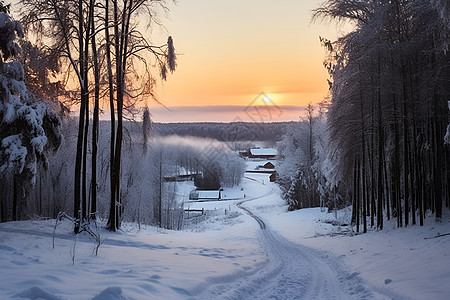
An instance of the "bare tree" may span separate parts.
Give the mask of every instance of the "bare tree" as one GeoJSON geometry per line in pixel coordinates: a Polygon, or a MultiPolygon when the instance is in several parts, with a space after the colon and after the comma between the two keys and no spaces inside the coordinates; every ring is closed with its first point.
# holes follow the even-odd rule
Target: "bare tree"
{"type": "MultiPolygon", "coordinates": [[[[173,72],[176,67],[176,58],[172,38],[168,38],[167,44],[160,46],[151,45],[148,41],[137,29],[137,23],[134,18],[141,14],[146,14],[150,17],[149,26],[154,20],[158,6],[167,11],[163,1],[126,0],[52,1],[38,1],[24,0],[23,5],[23,19],[29,29],[41,38],[52,42],[49,46],[59,57],[63,66],[67,61],[71,67],[69,71],[76,75],[78,90],[73,95],[79,99],[79,117],[74,179],[74,204],[73,215],[80,222],[96,212],[97,166],[99,123],[99,103],[102,97],[109,97],[111,116],[110,155],[110,181],[111,207],[108,227],[115,231],[120,225],[121,198],[120,183],[122,146],[123,140],[123,122],[126,109],[132,108],[138,99],[148,96],[155,97],[153,90],[154,80],[150,70],[153,63],[147,63],[148,59],[156,62],[160,69],[160,76],[166,80],[168,71],[173,72]],[[91,99],[93,103],[92,146],[90,181],[90,188],[88,191],[89,173],[87,169],[89,164],[89,155],[90,103],[91,99]],[[139,87],[139,81],[129,79],[134,72],[133,68],[138,62],[142,62],[140,69],[146,76],[139,87]],[[98,53],[99,49],[106,52],[106,68],[101,64],[98,53]],[[106,72],[107,81],[106,86],[101,79],[106,72]]],[[[76,224],[75,233],[79,230],[76,224]]]]}
{"type": "MultiPolygon", "coordinates": [[[[132,19],[135,14],[139,11],[145,11],[151,19],[155,11],[155,5],[160,5],[164,1],[126,0],[122,1],[121,6],[117,0],[112,0],[113,8],[113,22],[110,26],[113,28],[115,67],[116,94],[116,99],[117,125],[112,123],[112,126],[116,126],[114,130],[115,135],[111,138],[115,140],[115,144],[111,143],[111,164],[111,191],[110,212],[108,222],[108,228],[112,231],[117,230],[120,226],[121,198],[120,176],[121,172],[121,161],[123,137],[124,102],[130,95],[126,85],[126,79],[130,72],[129,64],[133,59],[138,58],[142,61],[146,61],[142,53],[143,51],[149,53],[159,62],[161,78],[166,79],[167,70],[173,72],[176,67],[176,57],[172,39],[170,36],[166,45],[160,46],[152,46],[142,35],[135,26],[132,19]]],[[[110,27],[109,23],[106,27],[110,27]]]]}

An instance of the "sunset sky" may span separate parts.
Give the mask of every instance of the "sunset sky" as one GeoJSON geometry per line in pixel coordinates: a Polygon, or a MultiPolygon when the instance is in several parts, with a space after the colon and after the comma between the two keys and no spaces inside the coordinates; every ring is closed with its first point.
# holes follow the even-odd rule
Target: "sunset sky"
{"type": "MultiPolygon", "coordinates": [[[[303,108],[309,102],[317,103],[327,96],[328,90],[327,80],[328,75],[322,64],[326,51],[320,46],[319,35],[333,40],[344,30],[333,23],[319,22],[311,23],[312,10],[321,4],[323,0],[178,0],[174,3],[167,0],[169,11],[167,17],[160,13],[157,20],[165,26],[153,26],[147,33],[152,44],[159,45],[165,44],[169,35],[173,37],[177,55],[177,70],[163,82],[159,81],[156,92],[159,100],[166,108],[152,101],[146,104],[150,106],[154,122],[186,122],[205,121],[228,122],[237,120],[254,121],[248,113],[248,105],[274,105],[276,113],[271,114],[263,121],[284,121],[297,120],[304,115],[303,108]]],[[[142,24],[148,23],[144,19],[142,24]]]]}
{"type": "Polygon", "coordinates": [[[179,0],[176,5],[169,5],[170,10],[169,19],[161,19],[168,31],[158,29],[153,31],[154,36],[163,36],[172,35],[178,56],[178,68],[174,74],[169,76],[167,82],[159,83],[158,94],[160,101],[172,110],[166,110],[151,103],[154,121],[232,121],[237,118],[243,119],[247,116],[239,113],[250,104],[259,104],[257,97],[262,92],[270,98],[270,104],[281,108],[281,113],[275,120],[297,120],[301,110],[298,106],[303,106],[310,102],[318,102],[327,95],[327,74],[322,64],[325,53],[319,42],[319,35],[334,39],[336,35],[336,29],[333,25],[318,22],[310,23],[312,10],[320,5],[321,1],[313,0],[285,0],[281,1],[267,0],[179,0]]]}

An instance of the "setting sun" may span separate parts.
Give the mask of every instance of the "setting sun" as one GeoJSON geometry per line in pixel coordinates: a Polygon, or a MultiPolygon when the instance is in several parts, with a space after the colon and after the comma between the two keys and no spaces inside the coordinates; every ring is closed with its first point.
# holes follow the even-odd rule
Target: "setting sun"
{"type": "MultiPolygon", "coordinates": [[[[263,5],[258,1],[239,1],[235,0],[221,3],[198,0],[196,1],[181,1],[170,7],[171,21],[167,25],[168,32],[173,35],[178,58],[178,69],[166,82],[159,84],[157,96],[165,106],[178,110],[182,107],[190,106],[249,106],[259,93],[265,93],[271,98],[270,105],[297,107],[304,107],[308,102],[318,103],[328,94],[327,73],[322,64],[325,53],[319,42],[319,36],[335,37],[337,31],[322,24],[310,24],[311,12],[317,5],[316,1],[288,1],[282,5],[267,2],[263,5]]],[[[153,104],[154,118],[158,121],[170,122],[170,114],[158,115],[158,105],[153,104]]],[[[232,121],[235,116],[229,115],[224,111],[217,121],[232,121]]],[[[211,119],[210,115],[191,115],[192,121],[211,119]]],[[[290,120],[297,120],[299,115],[295,112],[290,120]]],[[[177,117],[174,113],[173,121],[177,121],[177,117]]]]}

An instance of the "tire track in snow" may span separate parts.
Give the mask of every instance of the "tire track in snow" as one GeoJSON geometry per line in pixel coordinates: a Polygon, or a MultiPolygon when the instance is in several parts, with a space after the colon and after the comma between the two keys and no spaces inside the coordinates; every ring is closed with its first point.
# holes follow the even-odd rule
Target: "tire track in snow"
{"type": "MultiPolygon", "coordinates": [[[[241,206],[245,201],[244,201],[237,203],[236,206],[243,210],[249,215],[257,221],[260,227],[260,229],[264,230],[266,229],[266,225],[262,219],[257,216],[250,211],[250,210],[246,208],[241,206]]],[[[249,201],[248,199],[247,201],[249,201]]]]}
{"type": "Polygon", "coordinates": [[[375,297],[362,284],[356,273],[350,274],[342,268],[335,257],[331,257],[326,253],[293,243],[275,232],[258,216],[248,208],[243,206],[244,203],[264,198],[273,194],[275,190],[271,189],[266,194],[248,199],[235,204],[258,222],[261,230],[259,232],[261,244],[267,254],[267,264],[251,273],[242,273],[230,274],[225,281],[213,280],[202,287],[210,289],[205,292],[198,294],[194,292],[196,299],[210,299],[214,298],[227,299],[332,299],[371,299],[375,297]]]}

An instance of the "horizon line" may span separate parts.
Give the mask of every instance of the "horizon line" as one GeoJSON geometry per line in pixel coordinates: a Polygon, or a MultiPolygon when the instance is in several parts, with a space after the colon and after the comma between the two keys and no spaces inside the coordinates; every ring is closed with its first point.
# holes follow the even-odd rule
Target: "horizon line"
{"type": "Polygon", "coordinates": [[[204,111],[220,109],[224,108],[230,110],[243,110],[247,108],[251,108],[255,107],[260,108],[282,109],[290,111],[291,110],[299,110],[307,108],[303,105],[182,105],[178,106],[170,106],[166,107],[162,106],[149,106],[150,110],[154,109],[166,111],[171,111],[176,109],[191,110],[200,110],[204,111]]]}
{"type": "MultiPolygon", "coordinates": [[[[156,123],[198,123],[207,122],[218,123],[247,122],[261,123],[282,122],[298,121],[301,115],[305,112],[306,106],[284,105],[217,105],[187,106],[174,106],[170,107],[150,106],[149,110],[152,117],[152,121],[156,123]]],[[[104,120],[109,118],[108,110],[103,110],[100,119],[104,120]]],[[[142,111],[135,117],[140,118],[142,111]]]]}

